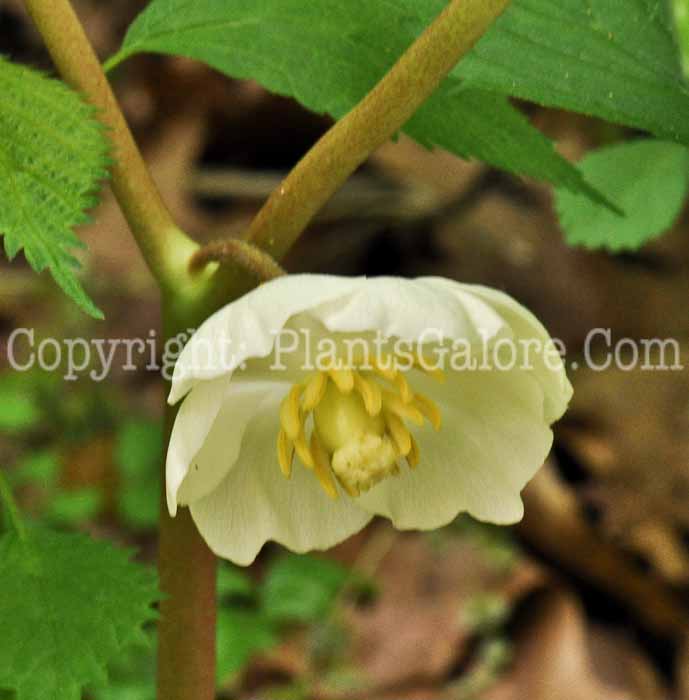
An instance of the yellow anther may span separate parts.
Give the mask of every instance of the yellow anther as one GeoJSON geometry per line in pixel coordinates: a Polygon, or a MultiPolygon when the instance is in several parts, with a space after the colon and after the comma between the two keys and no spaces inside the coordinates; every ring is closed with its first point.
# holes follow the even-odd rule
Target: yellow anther
{"type": "Polygon", "coordinates": [[[414,362],[414,366],[422,371],[426,374],[440,383],[443,384],[446,378],[443,370],[435,366],[435,362],[427,360],[420,352],[417,351],[414,362]]]}
{"type": "Polygon", "coordinates": [[[295,440],[298,436],[302,427],[301,413],[299,407],[299,401],[302,390],[301,385],[294,385],[281,404],[280,413],[280,423],[286,434],[291,440],[295,440]]]}
{"type": "Polygon", "coordinates": [[[345,394],[350,393],[354,387],[354,373],[349,369],[333,369],[328,371],[328,374],[340,391],[345,394]]]}
{"type": "Polygon", "coordinates": [[[305,386],[302,399],[302,410],[307,413],[313,410],[322,399],[327,387],[328,376],[322,372],[318,372],[310,377],[305,386]]]}
{"type": "Polygon", "coordinates": [[[372,416],[378,415],[382,408],[382,395],[380,387],[376,382],[365,378],[358,372],[354,372],[354,387],[360,393],[364,403],[367,413],[372,416]]]}
{"type": "Polygon", "coordinates": [[[418,444],[415,439],[411,435],[411,448],[410,452],[406,455],[406,459],[408,464],[411,469],[415,469],[419,462],[420,457],[420,453],[418,444]]]}
{"type": "Polygon", "coordinates": [[[319,440],[315,431],[313,431],[311,439],[311,450],[314,460],[314,472],[318,479],[323,489],[330,498],[337,499],[338,495],[337,489],[331,473],[329,457],[319,440]]]}
{"type": "MultiPolygon", "coordinates": [[[[409,422],[421,427],[427,419],[437,432],[441,426],[441,413],[438,406],[427,396],[415,393],[407,380],[404,367],[396,364],[398,357],[388,354],[376,358],[367,365],[355,363],[353,367],[338,367],[311,375],[303,382],[292,387],[280,406],[280,428],[277,441],[277,456],[283,476],[290,478],[295,454],[306,467],[312,469],[322,488],[331,499],[339,498],[339,487],[351,497],[357,497],[388,477],[400,475],[400,460],[404,458],[410,469],[415,469],[421,460],[419,447],[408,427],[409,422]]],[[[413,366],[442,381],[444,377],[442,371],[431,369],[431,365],[417,349],[413,358],[413,366]]]]}
{"type": "Polygon", "coordinates": [[[413,406],[419,409],[424,416],[432,425],[436,432],[440,430],[442,421],[440,409],[438,407],[433,401],[424,395],[416,393],[414,397],[413,406]]]}
{"type": "Polygon", "coordinates": [[[290,478],[294,453],[294,448],[284,429],[280,429],[278,434],[277,447],[278,460],[282,473],[286,478],[290,478]]]}
{"type": "Polygon", "coordinates": [[[393,413],[386,413],[385,418],[386,426],[395,446],[397,451],[400,456],[407,456],[412,448],[412,436],[402,420],[398,416],[393,413]]]}
{"type": "Polygon", "coordinates": [[[360,496],[361,492],[359,488],[344,481],[340,481],[341,486],[345,489],[346,493],[351,497],[356,497],[360,496]]]}
{"type": "Polygon", "coordinates": [[[373,371],[389,381],[393,381],[397,375],[397,371],[395,364],[394,357],[390,355],[386,355],[386,356],[375,359],[371,362],[371,364],[373,371]]]}
{"type": "Polygon", "coordinates": [[[404,403],[399,396],[388,391],[383,391],[383,406],[391,413],[411,421],[419,426],[423,426],[424,417],[420,410],[412,404],[404,403]]]}
{"type": "Polygon", "coordinates": [[[305,466],[313,470],[315,464],[312,452],[306,439],[303,427],[294,442],[294,448],[298,456],[305,466]]]}
{"type": "Polygon", "coordinates": [[[398,373],[394,379],[394,383],[398,389],[401,397],[404,403],[410,403],[414,396],[405,377],[402,373],[398,373]]]}

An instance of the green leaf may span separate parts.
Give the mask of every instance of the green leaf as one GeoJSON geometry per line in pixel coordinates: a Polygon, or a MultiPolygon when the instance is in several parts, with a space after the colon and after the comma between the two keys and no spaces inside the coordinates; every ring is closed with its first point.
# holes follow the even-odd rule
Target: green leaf
{"type": "Polygon", "coordinates": [[[89,688],[86,697],[96,700],[156,700],[156,681],[155,676],[157,639],[154,628],[146,631],[145,643],[132,645],[114,662],[109,667],[109,678],[106,686],[89,688]]]}
{"type": "Polygon", "coordinates": [[[107,176],[107,144],[102,128],[94,116],[94,110],[64,84],[27,68],[15,65],[0,57],[0,219],[0,233],[4,235],[5,254],[11,259],[22,249],[32,268],[38,272],[48,268],[59,286],[86,312],[96,318],[103,318],[102,314],[85,292],[76,276],[78,264],[69,249],[83,246],[72,230],[89,219],[84,212],[95,204],[99,181],[107,176]]]}
{"type": "Polygon", "coordinates": [[[136,478],[147,474],[159,465],[162,454],[163,444],[162,426],[159,421],[152,421],[144,419],[129,419],[123,423],[118,432],[115,448],[115,459],[120,469],[125,476],[131,478],[136,478]]]}
{"type": "Polygon", "coordinates": [[[220,599],[226,598],[239,599],[252,599],[254,595],[254,586],[252,581],[244,571],[233,565],[224,562],[218,567],[217,581],[217,594],[220,599]]]}
{"type": "MultiPolygon", "coordinates": [[[[394,3],[369,0],[348,0],[342,4],[326,0],[234,0],[231,4],[223,0],[153,0],[130,27],[121,50],[106,63],[109,68],[134,54],[142,51],[181,55],[200,60],[230,76],[256,80],[274,92],[293,97],[310,109],[340,118],[359,102],[443,8],[445,1],[400,0],[394,3]]],[[[478,89],[465,90],[459,79],[447,79],[439,92],[430,98],[405,130],[423,144],[441,146],[461,156],[476,158],[502,168],[596,196],[577,170],[554,151],[552,144],[499,94],[478,89]]]]}
{"type": "Polygon", "coordinates": [[[267,574],[260,591],[263,611],[273,620],[283,623],[299,622],[306,623],[319,620],[328,612],[348,578],[349,572],[337,563],[323,558],[306,555],[287,554],[281,557],[273,564],[267,574]]]}
{"type": "Polygon", "coordinates": [[[581,168],[587,178],[627,215],[621,216],[580,196],[564,191],[557,191],[556,206],[569,245],[581,245],[589,249],[604,248],[613,251],[634,250],[672,226],[680,213],[689,188],[689,152],[682,146],[673,143],[645,140],[611,146],[590,154],[581,162],[581,168]]]}
{"type": "Polygon", "coordinates": [[[149,529],[155,527],[158,520],[159,508],[160,478],[159,466],[163,452],[163,440],[162,427],[159,422],[137,419],[125,421],[118,433],[115,448],[115,461],[120,471],[121,479],[118,495],[118,506],[119,514],[128,525],[137,529],[149,529]]]}
{"type": "Polygon", "coordinates": [[[53,494],[50,500],[47,514],[51,521],[58,525],[76,525],[93,518],[99,513],[103,505],[103,492],[96,488],[82,488],[77,490],[60,490],[53,494]]]}
{"type": "Polygon", "coordinates": [[[11,432],[18,432],[27,430],[36,426],[42,417],[39,407],[33,396],[19,391],[3,391],[0,395],[0,430],[11,432]]]}
{"type": "Polygon", "coordinates": [[[12,433],[19,433],[36,427],[43,417],[43,411],[35,388],[24,374],[14,371],[8,370],[0,374],[0,430],[12,433]]]}
{"type": "Polygon", "coordinates": [[[56,483],[60,467],[60,460],[59,455],[56,450],[44,450],[31,453],[22,458],[16,467],[11,473],[11,482],[14,487],[21,486],[30,483],[35,483],[46,489],[53,489],[56,483]]]}
{"type": "Polygon", "coordinates": [[[145,639],[140,627],[155,616],[151,606],[159,597],[154,577],[147,569],[130,561],[129,553],[103,542],[97,542],[85,536],[63,534],[33,527],[22,540],[15,534],[7,534],[0,538],[0,619],[2,623],[2,643],[0,647],[0,688],[16,690],[18,700],[80,700],[82,687],[88,684],[104,684],[106,679],[105,665],[131,643],[145,639]]]}
{"type": "MultiPolygon", "coordinates": [[[[505,93],[541,104],[597,116],[609,121],[649,131],[660,138],[689,144],[689,93],[682,80],[682,74],[665,1],[656,0],[514,0],[505,13],[482,39],[472,53],[456,67],[455,74],[473,86],[505,93]]],[[[430,5],[436,10],[442,0],[418,4],[420,8],[430,5]]]]}
{"type": "Polygon", "coordinates": [[[218,683],[222,683],[242,669],[255,653],[269,649],[277,643],[277,638],[273,627],[269,620],[258,611],[233,608],[222,608],[218,611],[217,624],[217,677],[218,683]]]}
{"type": "Polygon", "coordinates": [[[689,0],[670,0],[673,12],[673,18],[685,75],[689,75],[689,0]]]}

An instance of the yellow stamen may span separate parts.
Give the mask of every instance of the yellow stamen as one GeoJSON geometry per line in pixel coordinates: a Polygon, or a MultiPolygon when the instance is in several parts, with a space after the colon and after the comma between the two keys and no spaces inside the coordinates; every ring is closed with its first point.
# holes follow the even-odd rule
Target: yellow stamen
{"type": "Polygon", "coordinates": [[[380,413],[382,406],[382,394],[379,385],[375,382],[365,378],[358,372],[354,372],[354,387],[360,393],[364,403],[367,413],[372,416],[376,416],[380,413]]]}
{"type": "Polygon", "coordinates": [[[406,455],[406,459],[409,466],[412,470],[415,469],[419,462],[420,457],[420,453],[418,444],[412,435],[411,438],[411,448],[410,453],[406,455]]]}
{"type": "Polygon", "coordinates": [[[312,452],[307,442],[303,426],[294,442],[294,447],[298,456],[305,466],[311,469],[314,468],[315,463],[312,452]]]}
{"type": "Polygon", "coordinates": [[[421,352],[417,352],[414,362],[414,366],[422,371],[426,374],[440,383],[443,384],[446,378],[444,371],[439,368],[433,366],[435,363],[426,359],[421,352]]]}
{"type": "Polygon", "coordinates": [[[397,371],[395,367],[394,357],[387,355],[380,358],[381,361],[374,359],[371,363],[373,371],[389,381],[393,381],[397,375],[397,371]]]}
{"type": "Polygon", "coordinates": [[[423,415],[419,409],[412,404],[404,403],[400,397],[388,391],[383,391],[383,405],[385,409],[401,418],[410,420],[419,426],[423,425],[424,419],[423,415]]]}
{"type": "Polygon", "coordinates": [[[322,372],[318,372],[310,377],[305,386],[302,401],[302,409],[307,413],[313,410],[322,399],[327,387],[328,376],[322,372]]]}
{"type": "Polygon", "coordinates": [[[281,470],[284,476],[289,479],[291,475],[292,465],[294,453],[294,448],[284,429],[280,429],[278,436],[277,447],[278,459],[281,470]]]}
{"type": "Polygon", "coordinates": [[[404,403],[410,403],[413,398],[413,394],[405,377],[402,373],[398,373],[393,381],[397,388],[404,403]]]}
{"type": "MultiPolygon", "coordinates": [[[[414,392],[404,372],[397,369],[396,356],[389,353],[364,366],[363,361],[352,366],[314,373],[301,383],[292,387],[280,406],[280,428],[277,440],[277,457],[284,477],[290,478],[295,453],[306,467],[312,469],[322,488],[331,499],[339,497],[338,483],[350,497],[357,497],[388,477],[400,474],[400,459],[404,457],[410,469],[415,469],[420,462],[420,449],[408,427],[410,421],[421,427],[427,419],[437,432],[441,426],[441,414],[437,405],[428,397],[414,392]]],[[[441,370],[429,369],[429,364],[417,349],[413,366],[442,381],[444,376],[441,370]]]]}
{"type": "Polygon", "coordinates": [[[386,426],[391,436],[397,451],[400,456],[407,456],[412,448],[412,438],[411,434],[401,419],[393,413],[386,413],[385,418],[386,426]]]}
{"type": "Polygon", "coordinates": [[[295,440],[298,436],[301,429],[301,416],[299,408],[299,401],[302,390],[301,385],[294,385],[281,404],[280,413],[280,423],[286,434],[291,440],[295,440]]]}
{"type": "Polygon", "coordinates": [[[330,471],[330,462],[329,457],[319,440],[315,431],[313,431],[311,439],[311,452],[313,456],[315,466],[314,471],[323,489],[330,498],[334,499],[338,499],[338,492],[330,471]]]}
{"type": "Polygon", "coordinates": [[[424,416],[432,425],[436,432],[440,430],[442,421],[440,409],[438,407],[433,401],[424,395],[416,393],[414,399],[413,404],[412,405],[419,409],[424,416]]]}
{"type": "Polygon", "coordinates": [[[347,394],[351,392],[354,387],[354,373],[349,369],[334,369],[327,371],[330,377],[341,392],[347,394]]]}

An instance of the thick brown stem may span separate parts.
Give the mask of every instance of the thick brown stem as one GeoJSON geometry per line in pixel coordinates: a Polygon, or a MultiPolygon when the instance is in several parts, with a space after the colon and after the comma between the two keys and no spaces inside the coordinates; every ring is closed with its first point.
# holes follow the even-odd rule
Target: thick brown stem
{"type": "MultiPolygon", "coordinates": [[[[161,590],[165,597],[161,603],[158,640],[158,700],[211,700],[215,697],[216,591],[216,558],[201,537],[187,508],[180,508],[174,518],[169,515],[165,498],[163,496],[160,515],[159,568],[161,590]]],[[[168,406],[166,417],[168,439],[176,410],[168,406]]]]}

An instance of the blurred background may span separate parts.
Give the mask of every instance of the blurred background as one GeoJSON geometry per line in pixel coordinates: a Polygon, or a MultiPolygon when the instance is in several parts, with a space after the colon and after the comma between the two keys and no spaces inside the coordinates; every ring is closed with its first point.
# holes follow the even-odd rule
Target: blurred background
{"type": "MultiPolygon", "coordinates": [[[[553,455],[525,493],[526,516],[520,526],[498,529],[463,518],[432,534],[396,533],[382,520],[326,555],[297,557],[269,545],[249,570],[221,565],[218,680],[222,698],[524,700],[689,700],[689,372],[587,369],[582,357],[591,328],[610,328],[613,339],[676,338],[685,364],[689,361],[689,219],[684,213],[674,229],[637,253],[614,256],[568,248],[559,229],[548,187],[420,147],[405,138],[381,148],[335,197],[285,261],[287,270],[347,274],[436,275],[503,288],[529,307],[566,346],[575,396],[570,410],[557,427],[553,455]]],[[[117,350],[113,373],[97,382],[84,370],[75,381],[63,381],[64,370],[15,372],[8,366],[7,341],[14,328],[35,328],[35,338],[149,339],[160,336],[159,300],[151,279],[107,187],[91,224],[81,229],[85,286],[107,318],[92,321],[65,299],[47,275],[36,276],[20,257],[12,265],[0,258],[0,458],[28,514],[63,528],[78,528],[137,548],[143,561],[154,563],[162,449],[161,414],[165,388],[159,372],[146,369],[147,357],[127,369],[125,349],[117,350]]],[[[331,122],[250,82],[233,82],[192,61],[151,56],[131,59],[112,76],[117,94],[167,203],[181,226],[200,241],[241,234],[263,200],[331,122]]],[[[634,133],[579,116],[522,105],[524,110],[570,159],[579,160],[589,149],[633,137],[634,133]]],[[[16,61],[50,71],[50,62],[19,0],[0,0],[0,53],[16,61]]],[[[117,50],[125,29],[145,1],[74,2],[101,58],[117,50]]],[[[150,648],[137,648],[113,670],[111,686],[88,691],[93,700],[152,700],[153,629],[150,648]]],[[[591,348],[605,360],[605,344],[599,339],[591,348]]]]}

